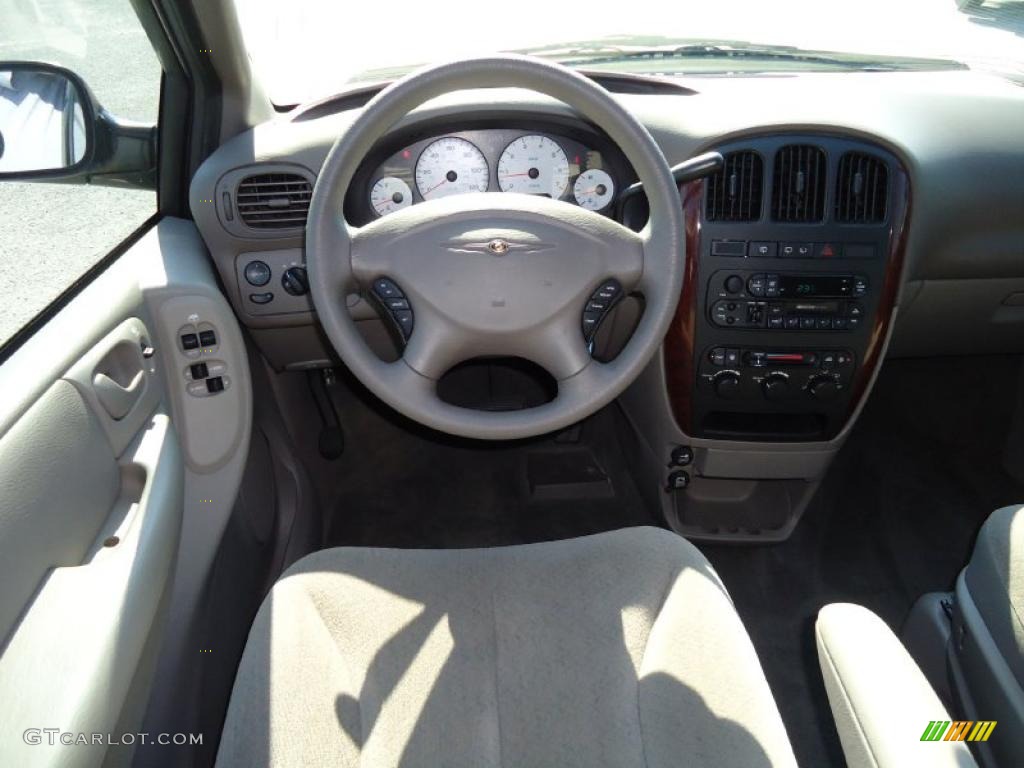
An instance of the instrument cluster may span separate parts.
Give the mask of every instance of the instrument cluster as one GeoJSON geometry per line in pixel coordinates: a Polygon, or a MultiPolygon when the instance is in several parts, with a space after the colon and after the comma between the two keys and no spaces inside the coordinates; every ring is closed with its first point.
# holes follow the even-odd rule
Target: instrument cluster
{"type": "Polygon", "coordinates": [[[373,170],[367,181],[365,195],[371,211],[379,217],[425,200],[474,192],[496,192],[542,195],[610,215],[622,175],[605,154],[577,140],[541,131],[496,128],[453,132],[416,141],[393,153],[373,170]]]}

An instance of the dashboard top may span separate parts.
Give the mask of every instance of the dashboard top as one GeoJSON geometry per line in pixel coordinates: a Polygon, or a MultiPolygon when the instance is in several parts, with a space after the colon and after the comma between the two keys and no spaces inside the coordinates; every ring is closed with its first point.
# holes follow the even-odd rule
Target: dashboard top
{"type": "MultiPolygon", "coordinates": [[[[828,135],[869,141],[893,153],[909,172],[912,198],[904,279],[908,281],[991,278],[1024,278],[1024,216],[1024,133],[1024,89],[997,77],[969,71],[946,72],[837,73],[703,79],[687,83],[691,92],[647,94],[613,93],[653,134],[671,165],[705,151],[763,135],[828,135]]],[[[574,160],[573,142],[601,153],[603,164],[615,165],[615,151],[568,107],[547,97],[514,88],[457,92],[431,101],[410,113],[393,130],[394,142],[368,158],[362,198],[363,215],[373,215],[368,193],[400,152],[430,138],[479,136],[472,131],[497,131],[485,143],[490,188],[498,189],[497,168],[509,130],[554,138],[574,160]]],[[[237,254],[265,249],[302,248],[302,232],[243,234],[226,228],[216,207],[204,203],[226,174],[264,162],[298,167],[311,182],[335,139],[359,113],[358,107],[312,119],[294,120],[287,114],[231,138],[206,160],[192,181],[191,200],[194,217],[224,274],[232,275],[237,254]]],[[[396,168],[416,197],[416,155],[412,151],[396,168]]],[[[612,182],[625,187],[631,177],[628,167],[617,167],[612,182]]],[[[274,326],[278,321],[241,314],[253,326],[274,326]]],[[[311,315],[290,318],[285,324],[309,323],[311,315]]]]}

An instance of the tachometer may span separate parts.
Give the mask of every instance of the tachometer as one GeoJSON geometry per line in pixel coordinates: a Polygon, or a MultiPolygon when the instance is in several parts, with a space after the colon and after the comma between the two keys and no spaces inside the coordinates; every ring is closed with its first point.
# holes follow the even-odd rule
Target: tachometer
{"type": "Polygon", "coordinates": [[[412,204],[412,191],[406,182],[396,177],[388,177],[380,178],[373,186],[370,193],[370,201],[377,214],[382,216],[412,204]]]}
{"type": "Polygon", "coordinates": [[[445,137],[433,142],[424,149],[416,163],[415,180],[421,195],[426,199],[438,198],[455,194],[486,191],[489,185],[489,170],[485,157],[475,145],[464,139],[456,137],[445,137]]]}
{"type": "Polygon", "coordinates": [[[499,187],[504,192],[515,192],[529,194],[546,194],[555,199],[560,199],[566,191],[569,180],[569,164],[564,149],[551,139],[540,135],[527,135],[516,139],[506,147],[499,159],[497,170],[499,187]]]}
{"type": "Polygon", "coordinates": [[[614,195],[614,184],[610,174],[600,169],[590,169],[579,175],[574,183],[574,195],[578,204],[585,209],[596,211],[604,208],[611,203],[614,195]]]}

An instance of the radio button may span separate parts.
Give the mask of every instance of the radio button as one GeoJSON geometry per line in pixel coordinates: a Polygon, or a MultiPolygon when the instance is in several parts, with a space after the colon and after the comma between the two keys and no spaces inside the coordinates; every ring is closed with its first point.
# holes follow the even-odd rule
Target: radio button
{"type": "Polygon", "coordinates": [[[778,275],[770,275],[765,276],[765,295],[769,298],[775,298],[779,296],[780,288],[780,280],[778,275]]]}
{"type": "Polygon", "coordinates": [[[738,275],[730,275],[725,280],[724,285],[726,292],[730,294],[738,294],[743,290],[744,284],[743,278],[738,275]]]}
{"type": "Polygon", "coordinates": [[[780,329],[784,328],[785,317],[779,316],[773,316],[768,318],[768,327],[771,329],[780,329]]]}
{"type": "Polygon", "coordinates": [[[778,243],[774,242],[750,242],[748,257],[771,258],[776,258],[778,251],[778,243]]]}
{"type": "Polygon", "coordinates": [[[847,315],[850,317],[862,317],[864,314],[864,308],[861,304],[854,302],[850,302],[847,307],[847,315]]]}
{"type": "Polygon", "coordinates": [[[819,330],[831,330],[833,326],[833,322],[832,317],[818,317],[816,321],[816,328],[819,330]]]}
{"type": "Polygon", "coordinates": [[[867,291],[867,279],[862,276],[855,276],[853,279],[853,294],[859,296],[865,295],[867,291]]]}
{"type": "Polygon", "coordinates": [[[847,325],[850,330],[857,330],[861,325],[861,318],[847,318],[847,325]]]}
{"type": "Polygon", "coordinates": [[[798,329],[800,326],[800,316],[789,316],[785,318],[785,329],[798,329]]]}
{"type": "Polygon", "coordinates": [[[713,240],[711,246],[711,253],[713,256],[742,257],[746,254],[746,241],[718,240],[713,240]]]}
{"type": "Polygon", "coordinates": [[[764,275],[759,274],[751,277],[748,282],[747,287],[750,294],[756,297],[763,297],[765,294],[766,281],[764,275]]]}
{"type": "Polygon", "coordinates": [[[784,258],[812,258],[814,254],[814,243],[782,243],[780,246],[780,256],[784,258]]]}
{"type": "Polygon", "coordinates": [[[860,259],[871,259],[875,258],[876,251],[874,245],[859,243],[857,244],[850,244],[846,246],[845,254],[847,258],[860,259]]]}
{"type": "Polygon", "coordinates": [[[847,330],[849,326],[848,323],[848,319],[844,317],[835,317],[832,321],[832,326],[834,330],[847,330]]]}
{"type": "Polygon", "coordinates": [[[804,330],[813,330],[816,326],[816,318],[807,316],[801,316],[800,319],[800,328],[804,330]]]}

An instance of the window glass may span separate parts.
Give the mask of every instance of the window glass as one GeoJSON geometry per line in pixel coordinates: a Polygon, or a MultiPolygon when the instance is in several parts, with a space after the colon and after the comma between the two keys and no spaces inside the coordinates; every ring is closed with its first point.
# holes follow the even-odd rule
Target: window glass
{"type": "MultiPolygon", "coordinates": [[[[0,345],[13,335],[156,211],[156,192],[89,185],[0,181],[0,345]]],[[[121,119],[155,123],[158,115],[161,69],[150,43],[128,0],[5,0],[0,11],[0,61],[40,61],[64,66],[81,76],[106,110],[121,119]]]]}

